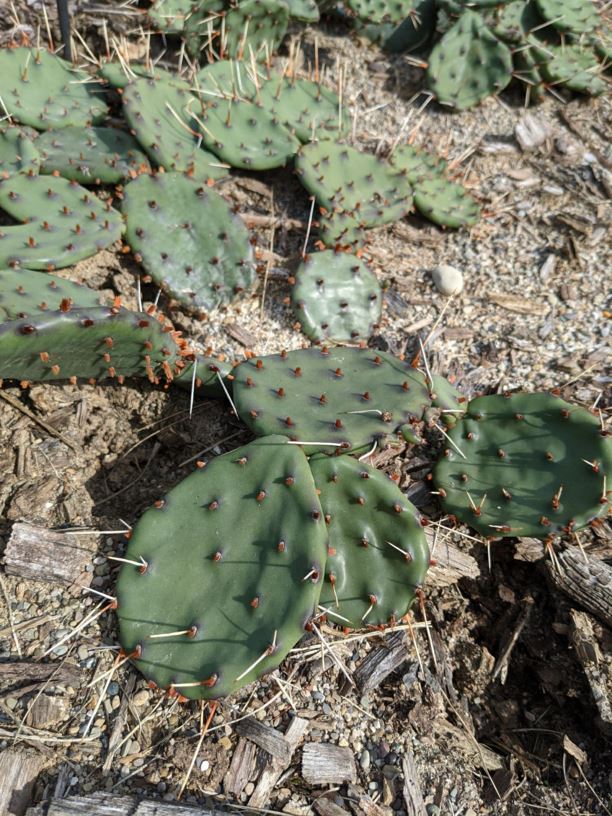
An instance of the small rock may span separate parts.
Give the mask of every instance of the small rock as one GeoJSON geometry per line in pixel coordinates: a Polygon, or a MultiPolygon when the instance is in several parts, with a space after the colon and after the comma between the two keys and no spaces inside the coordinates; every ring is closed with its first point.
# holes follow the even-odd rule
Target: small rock
{"type": "Polygon", "coordinates": [[[550,126],[542,117],[531,113],[527,113],[521,117],[515,128],[515,136],[522,150],[527,151],[533,150],[540,146],[549,139],[552,134],[550,126]]]}
{"type": "Polygon", "coordinates": [[[144,706],[148,704],[150,698],[150,694],[148,690],[142,690],[136,692],[133,697],[132,701],[135,706],[140,707],[144,706]]]}
{"type": "Polygon", "coordinates": [[[440,293],[446,296],[449,296],[460,293],[463,289],[463,276],[461,271],[454,267],[449,265],[444,264],[435,268],[432,273],[432,277],[434,284],[440,293]]]}
{"type": "Polygon", "coordinates": [[[362,752],[359,760],[361,769],[366,773],[369,771],[371,764],[371,758],[370,753],[367,749],[362,752]]]}

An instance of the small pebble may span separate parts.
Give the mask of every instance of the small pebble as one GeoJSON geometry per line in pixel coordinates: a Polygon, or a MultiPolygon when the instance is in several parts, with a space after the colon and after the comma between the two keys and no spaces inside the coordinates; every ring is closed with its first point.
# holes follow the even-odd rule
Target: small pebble
{"type": "Polygon", "coordinates": [[[440,293],[446,296],[449,296],[460,293],[463,289],[463,276],[460,270],[450,265],[442,264],[434,269],[432,273],[433,282],[440,293]]]}
{"type": "Polygon", "coordinates": [[[366,774],[369,770],[371,765],[371,757],[370,753],[366,748],[361,754],[359,762],[362,769],[366,774]]]}
{"type": "Polygon", "coordinates": [[[150,697],[149,691],[143,689],[139,691],[133,696],[132,701],[135,706],[139,707],[147,705],[149,701],[150,697]]]}

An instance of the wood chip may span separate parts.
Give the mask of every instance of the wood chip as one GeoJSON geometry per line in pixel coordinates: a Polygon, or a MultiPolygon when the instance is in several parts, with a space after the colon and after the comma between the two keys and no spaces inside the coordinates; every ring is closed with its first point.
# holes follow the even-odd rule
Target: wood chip
{"type": "Polygon", "coordinates": [[[0,755],[0,815],[5,816],[22,816],[30,803],[34,783],[45,761],[43,757],[38,753],[18,751],[13,749],[5,749],[0,755]]]}
{"type": "Polygon", "coordinates": [[[595,720],[600,729],[607,735],[612,734],[612,656],[608,649],[604,652],[600,647],[595,630],[594,621],[587,613],[577,610],[571,610],[570,615],[571,624],[570,633],[570,642],[578,659],[581,664],[599,715],[595,720]]]}
{"type": "Polygon", "coordinates": [[[612,566],[576,547],[566,550],[557,557],[555,566],[552,561],[547,564],[549,576],[555,585],[612,629],[612,566]]]}
{"type": "Polygon", "coordinates": [[[78,538],[65,533],[51,531],[45,528],[25,523],[15,523],[4,555],[5,570],[7,574],[57,584],[81,586],[89,586],[94,572],[86,572],[86,566],[92,562],[93,550],[86,546],[82,537],[78,538]]]}
{"type": "Polygon", "coordinates": [[[312,785],[341,784],[348,781],[356,782],[357,774],[353,752],[348,748],[335,746],[328,743],[308,743],[304,748],[302,754],[302,775],[307,784],[312,785]]]}
{"type": "Polygon", "coordinates": [[[230,793],[238,798],[254,774],[257,758],[258,748],[253,742],[242,737],[238,740],[236,748],[233,754],[231,764],[223,780],[224,790],[226,794],[230,793]]]}
{"type": "Polygon", "coordinates": [[[362,693],[366,694],[379,686],[389,674],[396,670],[399,666],[407,660],[409,655],[406,631],[399,631],[388,636],[382,644],[370,651],[355,669],[354,678],[356,684],[362,693]]]}
{"type": "Polygon", "coordinates": [[[550,308],[548,304],[544,303],[537,303],[522,297],[510,294],[492,292],[488,294],[488,300],[507,310],[522,314],[530,314],[538,316],[544,316],[549,312],[550,308]]]}
{"type": "Polygon", "coordinates": [[[402,766],[404,778],[403,795],[404,801],[406,806],[407,816],[426,816],[427,812],[421,790],[415,763],[413,756],[408,749],[403,759],[402,766]]]}
{"type": "Polygon", "coordinates": [[[315,799],[313,805],[316,812],[321,816],[346,816],[350,813],[325,796],[322,796],[315,799]]]}
{"type": "MultiPolygon", "coordinates": [[[[258,780],[254,791],[249,800],[250,808],[264,809],[282,773],[289,767],[290,761],[285,761],[272,756],[268,760],[258,780]]],[[[284,738],[289,745],[292,755],[310,727],[309,721],[298,716],[294,716],[287,728],[284,738]]]]}
{"type": "MultiPolygon", "coordinates": [[[[468,578],[475,579],[481,574],[476,559],[464,552],[447,540],[438,544],[433,552],[432,557],[437,563],[429,569],[427,576],[427,585],[439,588],[452,585],[462,578],[468,578]]],[[[431,548],[434,535],[430,528],[425,529],[431,548]]]]}
{"type": "Polygon", "coordinates": [[[475,738],[466,731],[455,726],[442,717],[438,717],[430,724],[431,732],[441,737],[445,736],[451,750],[457,750],[476,766],[491,772],[504,767],[501,757],[486,746],[477,742],[475,738]]]}
{"type": "Polygon", "coordinates": [[[283,734],[279,731],[261,722],[253,717],[249,717],[239,721],[235,725],[235,729],[238,734],[254,743],[268,753],[282,761],[289,763],[293,750],[291,746],[283,734]]]}
{"type": "Polygon", "coordinates": [[[30,727],[36,729],[49,728],[64,720],[67,716],[68,712],[68,704],[65,698],[43,694],[36,698],[29,708],[26,719],[26,724],[30,727]]]}
{"type": "Polygon", "coordinates": [[[85,814],[89,816],[218,816],[222,814],[231,812],[216,808],[212,810],[201,805],[181,805],[149,800],[138,801],[137,796],[122,796],[104,792],[98,792],[90,795],[70,797],[63,799],[53,799],[47,809],[43,805],[28,809],[26,816],[81,816],[85,814]]]}
{"type": "Polygon", "coordinates": [[[235,323],[227,322],[223,324],[224,331],[232,338],[246,348],[254,348],[256,341],[253,335],[247,330],[235,323]]]}
{"type": "Polygon", "coordinates": [[[81,672],[78,666],[66,663],[61,664],[55,663],[42,663],[27,661],[17,661],[13,662],[0,662],[0,684],[28,682],[44,683],[48,681],[53,685],[68,685],[78,687],[82,679],[81,672]]]}

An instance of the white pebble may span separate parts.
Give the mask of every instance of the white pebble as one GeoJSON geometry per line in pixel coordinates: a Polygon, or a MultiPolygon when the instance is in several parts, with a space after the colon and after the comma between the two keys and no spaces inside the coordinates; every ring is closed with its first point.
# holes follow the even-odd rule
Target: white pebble
{"type": "Polygon", "coordinates": [[[460,270],[452,266],[443,264],[435,268],[432,273],[433,283],[441,294],[448,296],[460,293],[463,289],[463,276],[460,270]]]}

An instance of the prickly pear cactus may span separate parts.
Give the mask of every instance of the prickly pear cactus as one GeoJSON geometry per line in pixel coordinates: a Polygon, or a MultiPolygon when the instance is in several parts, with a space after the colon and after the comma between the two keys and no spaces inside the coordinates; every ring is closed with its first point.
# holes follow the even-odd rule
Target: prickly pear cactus
{"type": "Polygon", "coordinates": [[[493,29],[495,35],[506,42],[515,45],[524,43],[525,38],[535,29],[541,32],[546,28],[545,24],[537,9],[536,0],[514,0],[500,7],[493,29]]]}
{"type": "Polygon", "coordinates": [[[601,430],[600,421],[586,410],[547,394],[519,394],[478,397],[468,404],[466,413],[449,432],[450,441],[434,470],[434,481],[441,496],[444,509],[488,537],[529,536],[540,538],[582,528],[594,519],[603,517],[610,511],[610,491],[612,487],[612,440],[601,430]]]}
{"type": "Polygon", "coordinates": [[[412,52],[421,48],[429,42],[435,34],[437,14],[436,0],[415,0],[408,11],[406,17],[393,31],[388,33],[382,44],[384,49],[392,53],[412,52]]]}
{"type": "Polygon", "coordinates": [[[427,76],[428,87],[435,95],[438,102],[463,110],[474,106],[491,94],[498,93],[508,85],[512,77],[512,58],[509,48],[495,36],[478,13],[467,10],[434,47],[430,55],[427,76]]]}
{"type": "Polygon", "coordinates": [[[211,460],[205,467],[183,480],[141,518],[134,529],[126,554],[137,566],[124,565],[117,583],[120,640],[125,651],[135,655],[136,665],[155,685],[192,699],[225,697],[277,667],[303,634],[305,626],[317,610],[326,553],[327,533],[306,456],[282,436],[270,436],[211,460]]]}
{"type": "Polygon", "coordinates": [[[180,34],[183,30],[185,22],[195,5],[194,0],[156,0],[148,10],[147,14],[153,26],[163,33],[170,34],[180,34]]]}
{"type": "Polygon", "coordinates": [[[235,168],[255,170],[263,170],[284,166],[295,154],[299,146],[299,141],[281,122],[279,117],[264,107],[262,103],[230,99],[218,99],[210,102],[202,118],[202,138],[205,145],[218,156],[235,168]]]}
{"type": "Polygon", "coordinates": [[[254,358],[240,364],[234,369],[233,396],[239,415],[252,431],[259,435],[282,432],[303,444],[306,453],[324,452],[328,454],[363,451],[397,432],[404,424],[421,418],[430,400],[424,377],[404,362],[390,354],[373,350],[347,347],[319,347],[254,358]]]}
{"type": "Polygon", "coordinates": [[[252,101],[256,97],[258,90],[268,81],[268,73],[263,66],[247,61],[224,59],[208,64],[197,73],[194,88],[205,103],[224,97],[244,99],[252,101]]]}
{"type": "Polygon", "coordinates": [[[275,76],[262,86],[260,96],[262,104],[276,115],[284,126],[294,133],[300,141],[305,142],[315,138],[330,135],[340,135],[348,130],[349,114],[343,110],[341,101],[335,93],[319,83],[303,79],[275,76]]]}
{"type": "Polygon", "coordinates": [[[9,270],[0,270],[0,322],[25,317],[47,311],[59,311],[63,308],[70,308],[73,304],[81,308],[100,306],[100,293],[85,286],[49,273],[29,270],[9,270]]]}
{"type": "Polygon", "coordinates": [[[2,80],[3,110],[16,121],[40,130],[70,126],[83,126],[99,123],[108,112],[101,86],[87,74],[74,68],[67,62],[43,49],[20,47],[0,49],[0,76],[2,80]]]}
{"type": "Polygon", "coordinates": [[[198,354],[193,362],[189,362],[181,372],[174,377],[173,384],[178,386],[187,391],[194,389],[196,394],[217,397],[222,399],[226,397],[225,390],[231,391],[231,382],[227,377],[233,369],[233,364],[229,361],[216,358],[203,356],[198,354]],[[219,382],[222,378],[224,385],[219,382]]]}
{"type": "Polygon", "coordinates": [[[127,239],[138,260],[156,282],[189,309],[202,312],[231,301],[242,291],[252,286],[255,275],[252,259],[252,250],[247,229],[222,197],[208,187],[202,186],[187,176],[175,173],[163,173],[156,176],[141,176],[126,186],[123,210],[127,218],[127,239]]]}
{"type": "Polygon", "coordinates": [[[333,457],[318,455],[309,460],[329,534],[329,546],[320,606],[325,609],[331,622],[354,628],[395,624],[407,613],[414,600],[416,591],[422,586],[429,563],[429,550],[418,512],[386,474],[349,456],[333,457]]]}
{"type": "Polygon", "coordinates": [[[59,311],[36,313],[26,318],[0,323],[0,379],[10,379],[45,382],[69,379],[74,382],[80,378],[95,381],[110,378],[120,383],[128,376],[145,376],[152,382],[169,381],[180,368],[182,354],[185,344],[171,327],[162,326],[156,318],[146,313],[132,312],[115,307],[73,308],[64,303],[59,311]]]}
{"type": "Polygon", "coordinates": [[[588,34],[593,32],[603,22],[594,3],[590,0],[535,0],[539,11],[543,18],[561,31],[575,35],[588,34]]]}
{"type": "Polygon", "coordinates": [[[16,220],[28,223],[0,228],[0,267],[50,270],[71,265],[94,254],[118,240],[123,230],[121,215],[78,184],[59,177],[18,174],[0,182],[0,207],[16,220]]]}
{"type": "Polygon", "coordinates": [[[41,173],[46,174],[58,173],[63,177],[86,185],[101,184],[114,184],[143,172],[151,172],[148,159],[134,139],[128,133],[112,128],[105,127],[95,128],[68,127],[57,131],[51,130],[41,134],[36,145],[41,155],[41,173]]]}
{"type": "Polygon", "coordinates": [[[98,70],[98,75],[103,82],[115,89],[122,89],[127,86],[130,82],[139,77],[152,78],[163,76],[167,78],[174,77],[167,72],[156,66],[149,66],[139,63],[127,63],[111,61],[102,63],[98,70]]]}
{"type": "Polygon", "coordinates": [[[289,11],[289,17],[305,23],[315,23],[319,21],[320,15],[319,8],[315,0],[287,0],[286,4],[289,11]]]}
{"type": "Polygon", "coordinates": [[[307,336],[316,341],[328,339],[353,342],[368,338],[374,324],[380,320],[382,307],[381,288],[375,275],[364,260],[351,254],[327,250],[309,255],[298,269],[292,295],[294,309],[302,330],[307,336]]]}
{"type": "Polygon", "coordinates": [[[338,251],[350,251],[355,252],[364,247],[368,238],[367,228],[360,220],[349,212],[340,210],[329,213],[321,213],[317,218],[319,239],[326,247],[330,247],[338,251]]]}
{"type": "Polygon", "coordinates": [[[40,162],[40,157],[35,143],[37,132],[29,128],[9,125],[0,129],[0,178],[5,178],[14,173],[21,172],[28,172],[37,173],[40,162]]]}
{"type": "Polygon", "coordinates": [[[446,175],[446,162],[421,149],[406,144],[397,148],[391,160],[395,166],[406,171],[407,176],[414,189],[414,203],[417,210],[428,219],[442,226],[457,228],[472,225],[478,221],[480,216],[480,206],[462,185],[448,179],[446,175]]]}
{"type": "Polygon", "coordinates": [[[123,109],[125,117],[139,143],[157,165],[179,172],[188,172],[199,180],[218,179],[227,175],[227,169],[219,162],[218,158],[200,147],[201,137],[201,127],[195,118],[201,116],[201,104],[191,92],[189,84],[178,79],[171,81],[160,78],[137,78],[123,89],[123,109]]]}
{"type": "Polygon", "coordinates": [[[546,59],[542,61],[540,68],[541,73],[545,80],[554,84],[561,84],[573,91],[594,96],[605,93],[607,89],[607,83],[600,75],[603,70],[592,49],[587,46],[566,44],[561,46],[548,45],[540,49],[540,52],[546,52],[546,59]]]}
{"type": "Polygon", "coordinates": [[[440,375],[434,374],[431,379],[430,386],[430,394],[433,408],[439,409],[441,414],[441,418],[445,425],[452,427],[466,412],[468,403],[466,399],[456,387],[444,377],[440,375]]]}
{"type": "Polygon", "coordinates": [[[365,226],[378,226],[395,221],[409,212],[412,206],[412,189],[403,171],[396,168],[383,159],[338,142],[326,140],[301,146],[296,158],[296,172],[302,184],[327,209],[344,211],[356,218],[365,226]]]}
{"type": "Polygon", "coordinates": [[[389,23],[387,22],[400,23],[407,15],[407,8],[408,4],[402,0],[347,0],[347,5],[354,14],[361,19],[370,23],[376,24],[389,23]]]}

